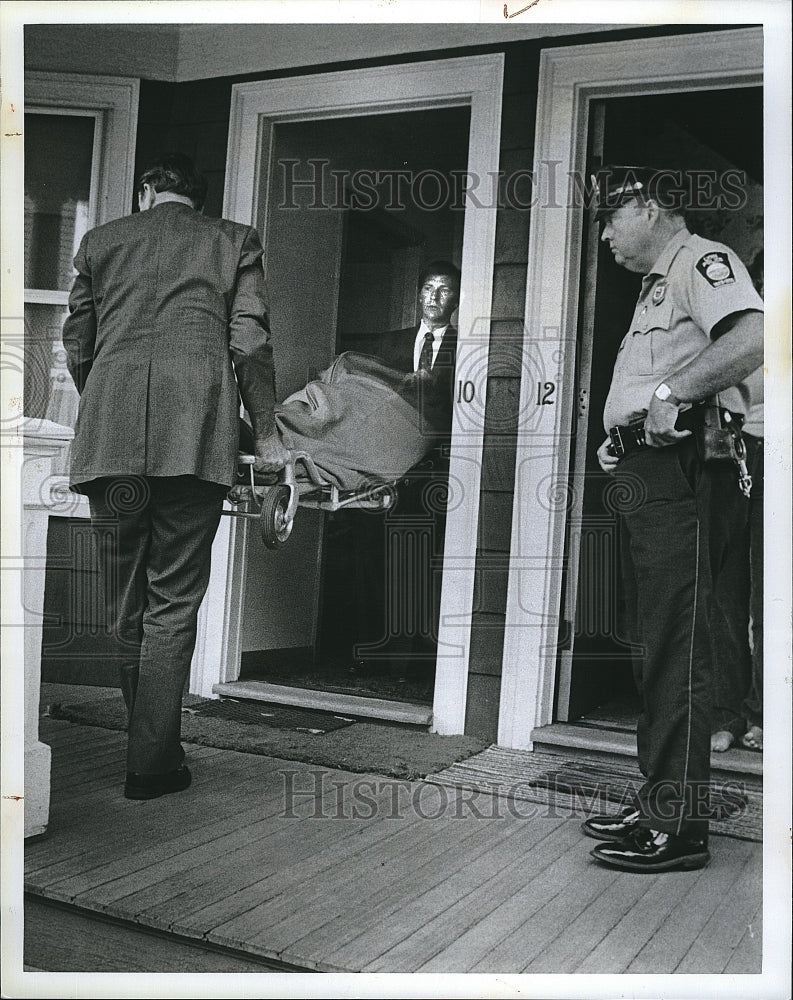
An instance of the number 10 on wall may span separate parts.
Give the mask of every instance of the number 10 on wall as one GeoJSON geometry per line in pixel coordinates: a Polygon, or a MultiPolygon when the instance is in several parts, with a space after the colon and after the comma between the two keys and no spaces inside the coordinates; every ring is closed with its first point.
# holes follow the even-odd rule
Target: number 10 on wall
{"type": "Polygon", "coordinates": [[[475,386],[473,382],[469,380],[458,380],[458,387],[457,402],[471,403],[475,398],[475,386]]]}

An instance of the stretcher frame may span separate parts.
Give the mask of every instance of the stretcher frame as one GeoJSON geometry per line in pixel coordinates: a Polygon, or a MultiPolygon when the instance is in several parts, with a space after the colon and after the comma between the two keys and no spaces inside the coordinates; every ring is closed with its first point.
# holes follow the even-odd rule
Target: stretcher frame
{"type": "Polygon", "coordinates": [[[222,511],[227,516],[258,520],[262,539],[267,548],[276,549],[286,542],[291,533],[298,506],[332,513],[344,509],[387,510],[396,502],[396,482],[372,482],[357,490],[345,491],[324,480],[309,454],[302,451],[291,451],[289,460],[274,484],[256,483],[254,471],[255,455],[244,454],[238,455],[241,477],[246,466],[248,471],[248,482],[236,485],[228,494],[229,502],[240,509],[222,511]],[[304,476],[298,475],[298,465],[303,466],[304,476]]]}

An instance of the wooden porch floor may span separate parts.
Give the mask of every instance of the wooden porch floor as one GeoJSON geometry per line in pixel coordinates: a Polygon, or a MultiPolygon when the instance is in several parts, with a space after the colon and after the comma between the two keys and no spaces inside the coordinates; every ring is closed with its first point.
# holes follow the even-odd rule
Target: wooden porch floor
{"type": "MultiPolygon", "coordinates": [[[[30,897],[41,897],[189,940],[285,963],[301,969],[331,972],[554,973],[760,973],[762,844],[714,836],[711,866],[699,872],[637,875],[602,868],[588,855],[591,844],[579,831],[579,821],[524,802],[511,810],[506,800],[462,790],[328,769],[202,746],[186,746],[194,780],[189,791],[144,803],[122,797],[125,734],[42,718],[41,739],[52,746],[52,797],[48,834],[25,847],[25,889],[30,897]]],[[[141,956],[141,970],[152,965],[141,956]]]]}

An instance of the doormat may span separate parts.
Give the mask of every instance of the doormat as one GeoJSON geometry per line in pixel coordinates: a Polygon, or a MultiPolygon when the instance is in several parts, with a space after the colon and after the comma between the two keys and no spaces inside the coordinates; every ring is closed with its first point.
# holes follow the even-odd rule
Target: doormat
{"type": "Polygon", "coordinates": [[[355,719],[315,710],[223,698],[219,700],[207,701],[195,706],[184,705],[181,713],[204,718],[218,719],[249,725],[261,725],[301,732],[320,734],[344,728],[353,724],[355,719]]]}
{"type": "MultiPolygon", "coordinates": [[[[643,779],[637,767],[628,760],[576,760],[571,754],[562,755],[539,751],[518,751],[493,746],[440,772],[426,776],[427,783],[470,789],[518,802],[522,801],[543,804],[556,815],[585,818],[596,813],[619,812],[623,805],[630,804],[643,779]]],[[[753,775],[725,781],[715,778],[711,783],[711,802],[713,817],[710,822],[710,832],[753,841],[762,841],[762,781],[753,775]]]]}
{"type": "MultiPolygon", "coordinates": [[[[453,763],[483,750],[488,744],[486,740],[466,735],[448,736],[419,731],[415,727],[375,720],[354,720],[348,723],[343,715],[335,718],[334,729],[324,728],[334,713],[255,702],[257,712],[301,712],[301,719],[296,728],[282,728],[277,716],[259,717],[256,726],[243,721],[192,711],[208,704],[218,707],[218,700],[186,695],[183,704],[181,734],[183,743],[209,746],[360,773],[373,774],[414,781],[441,771],[453,763]]],[[[43,716],[72,723],[123,731],[127,729],[127,715],[122,695],[119,689],[42,683],[40,711],[43,716]]]]}

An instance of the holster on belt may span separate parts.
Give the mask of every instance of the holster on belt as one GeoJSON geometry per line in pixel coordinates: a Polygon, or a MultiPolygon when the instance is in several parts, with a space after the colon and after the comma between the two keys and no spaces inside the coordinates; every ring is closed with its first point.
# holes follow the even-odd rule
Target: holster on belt
{"type": "MultiPolygon", "coordinates": [[[[747,499],[751,496],[752,478],[746,465],[746,449],[741,432],[744,419],[743,415],[732,412],[718,405],[718,396],[679,413],[675,426],[679,430],[690,430],[695,440],[699,458],[704,463],[730,461],[736,466],[739,489],[747,499]]],[[[644,417],[625,425],[619,425],[610,429],[611,449],[619,459],[632,452],[648,446],[645,438],[644,417]]]]}

